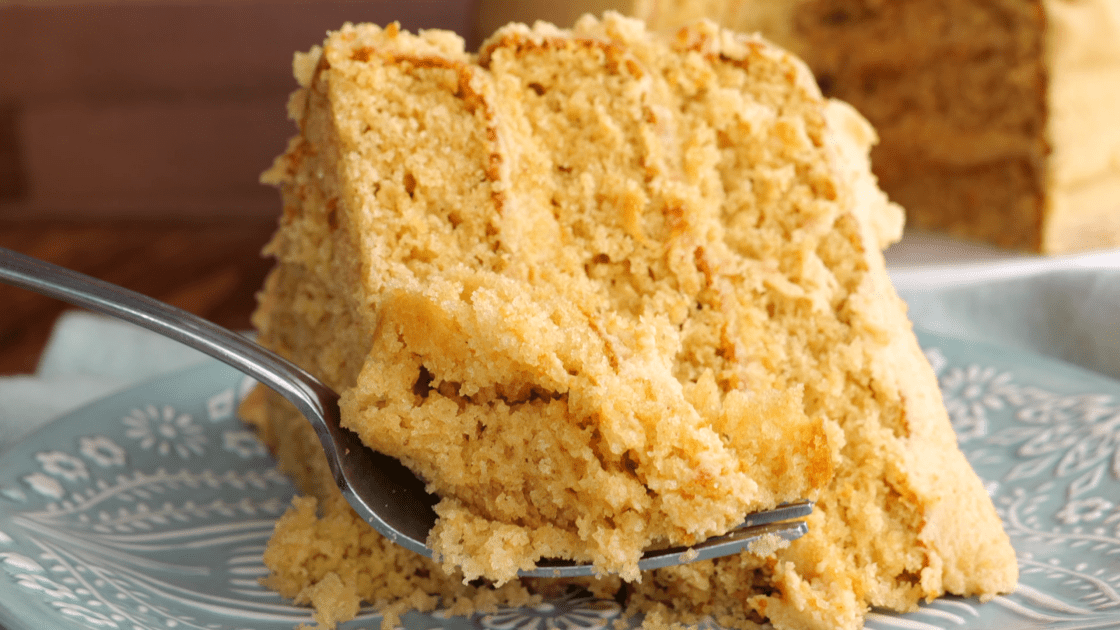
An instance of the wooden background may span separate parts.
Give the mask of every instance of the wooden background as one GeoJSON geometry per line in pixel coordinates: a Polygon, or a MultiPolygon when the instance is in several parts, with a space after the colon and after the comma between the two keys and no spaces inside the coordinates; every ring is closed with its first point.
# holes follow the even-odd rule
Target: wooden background
{"type": "MultiPolygon", "coordinates": [[[[447,28],[463,34],[470,48],[477,46],[475,0],[367,0],[363,2],[248,0],[193,2],[158,0],[0,2],[0,246],[37,256],[125,286],[185,308],[231,328],[248,328],[254,297],[270,264],[258,254],[274,227],[279,210],[279,193],[258,183],[258,177],[295,131],[284,110],[287,96],[296,86],[291,74],[291,53],[321,42],[326,32],[347,21],[400,22],[404,28],[447,28]]],[[[55,319],[66,305],[0,284],[0,374],[32,372],[55,319]]]]}

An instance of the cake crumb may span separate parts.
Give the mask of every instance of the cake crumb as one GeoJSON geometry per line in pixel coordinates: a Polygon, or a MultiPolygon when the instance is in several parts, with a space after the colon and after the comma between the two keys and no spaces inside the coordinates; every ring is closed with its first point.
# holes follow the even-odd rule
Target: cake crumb
{"type": "Polygon", "coordinates": [[[760,536],[748,546],[749,553],[762,557],[774,557],[777,552],[790,546],[791,542],[783,537],[773,533],[768,533],[760,536]]]}

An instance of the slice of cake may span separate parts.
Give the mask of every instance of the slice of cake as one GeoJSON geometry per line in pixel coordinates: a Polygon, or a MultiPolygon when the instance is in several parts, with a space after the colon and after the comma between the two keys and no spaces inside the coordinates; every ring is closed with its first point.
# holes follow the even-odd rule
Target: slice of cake
{"type": "Polygon", "coordinates": [[[874,168],[884,189],[907,209],[909,224],[1018,249],[1058,253],[1120,246],[1120,127],[1113,122],[1120,107],[1120,0],[1032,0],[883,2],[875,0],[636,0],[631,7],[654,28],[675,28],[705,16],[736,30],[757,31],[805,58],[826,93],[851,103],[872,122],[883,140],[873,151],[874,168]]]}
{"type": "Polygon", "coordinates": [[[1015,558],[985,491],[958,449],[933,377],[888,280],[880,250],[901,233],[901,212],[877,189],[866,159],[874,132],[850,107],[823,99],[807,67],[764,41],[699,23],[666,39],[647,33],[640,22],[609,13],[601,21],[586,16],[569,32],[543,24],[500,28],[474,56],[453,33],[346,25],[294,64],[302,87],[289,102],[301,132],[264,178],[283,190],[284,216],[268,251],[279,261],[264,289],[256,319],[261,341],[317,373],[342,393],[344,420],[369,445],[399,458],[425,478],[441,500],[431,541],[438,563],[393,546],[357,518],[335,490],[309,426],[273,396],[253,418],[306,494],[280,522],[265,555],[273,589],[314,605],[325,623],[352,617],[363,600],[392,612],[441,604],[457,612],[530,601],[554,582],[514,578],[543,556],[589,560],[606,575],[581,583],[667,622],[709,614],[740,628],[769,617],[778,628],[858,627],[869,604],[905,609],[946,592],[992,595],[1015,585],[1015,558]],[[748,512],[801,496],[818,500],[807,537],[763,557],[749,554],[641,575],[635,561],[647,545],[690,543],[732,527],[748,512]]]}

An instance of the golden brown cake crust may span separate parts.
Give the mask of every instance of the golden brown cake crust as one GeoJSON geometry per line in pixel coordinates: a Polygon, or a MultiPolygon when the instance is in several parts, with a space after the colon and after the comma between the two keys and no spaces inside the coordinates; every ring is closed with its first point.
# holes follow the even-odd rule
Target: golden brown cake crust
{"type": "MultiPolygon", "coordinates": [[[[454,574],[390,545],[354,517],[323,475],[302,422],[270,401],[266,421],[282,463],[319,502],[300,502],[280,524],[266,556],[272,587],[320,607],[324,618],[339,618],[352,598],[384,605],[440,596],[482,606],[525,599],[548,583],[509,578],[542,555],[585,558],[634,580],[636,554],[651,541],[681,542],[723,531],[749,510],[799,496],[818,497],[808,537],[763,558],[751,554],[650,573],[628,589],[630,609],[681,619],[709,613],[740,628],[769,617],[777,627],[858,627],[869,604],[905,609],[944,592],[992,594],[1015,584],[1014,556],[982,487],[957,448],[932,376],[885,273],[880,249],[900,234],[901,214],[875,186],[866,158],[874,133],[848,106],[824,100],[803,64],[774,46],[701,23],[666,41],[646,33],[640,23],[611,14],[564,31],[543,24],[502,28],[474,58],[452,34],[347,25],[295,64],[303,88],[290,103],[302,132],[266,177],[284,191],[285,215],[269,250],[280,262],[261,295],[260,340],[294,357],[342,391],[345,419],[366,441],[414,466],[443,497],[432,543],[454,574]],[[497,591],[462,585],[477,574],[505,583],[497,591]]],[[[613,577],[585,582],[598,593],[614,593],[620,582],[613,577]]]]}

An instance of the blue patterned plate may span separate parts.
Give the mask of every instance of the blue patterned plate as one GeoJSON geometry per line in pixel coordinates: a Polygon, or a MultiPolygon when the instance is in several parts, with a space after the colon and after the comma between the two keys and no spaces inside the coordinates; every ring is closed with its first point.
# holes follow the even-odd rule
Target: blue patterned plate
{"type": "MultiPolygon", "coordinates": [[[[43,627],[142,630],[161,628],[287,630],[311,620],[306,610],[289,604],[257,583],[266,572],[260,556],[273,524],[294,492],[256,437],[236,420],[234,410],[253,382],[224,366],[209,364],[153,381],[98,402],[51,424],[0,457],[0,622],[9,630],[37,630],[43,627]]],[[[986,483],[1017,549],[1022,573],[1017,591],[983,604],[973,599],[943,598],[907,615],[872,612],[868,628],[922,630],[1030,627],[1058,630],[1120,628],[1120,382],[1044,357],[926,334],[920,336],[938,376],[963,449],[986,483]]],[[[622,614],[618,604],[571,593],[540,606],[466,618],[411,613],[403,618],[407,628],[592,628],[610,626],[622,614]]],[[[365,610],[358,619],[340,626],[343,630],[378,627],[380,617],[365,610]]]]}

